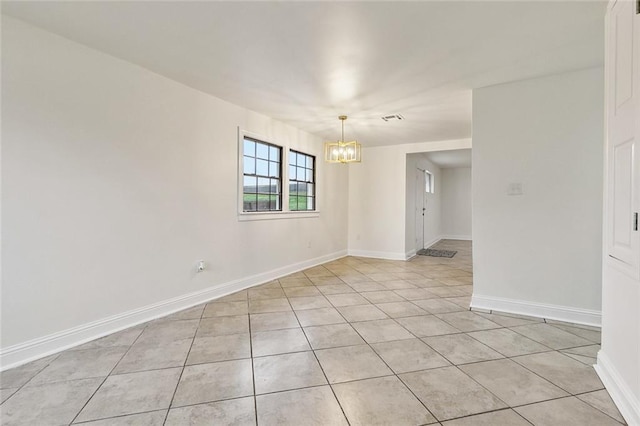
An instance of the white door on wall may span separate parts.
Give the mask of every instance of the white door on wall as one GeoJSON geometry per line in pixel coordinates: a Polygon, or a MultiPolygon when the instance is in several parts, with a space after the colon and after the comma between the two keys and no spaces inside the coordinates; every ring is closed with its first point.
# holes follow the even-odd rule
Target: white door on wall
{"type": "Polygon", "coordinates": [[[606,230],[607,252],[610,262],[636,279],[640,278],[640,232],[638,228],[638,213],[640,209],[640,156],[638,138],[640,131],[640,92],[638,76],[640,61],[634,41],[634,32],[636,44],[640,39],[635,1],[618,0],[610,11],[609,25],[608,68],[607,112],[607,219],[606,230]]]}
{"type": "Polygon", "coordinates": [[[416,184],[415,215],[416,248],[416,252],[424,248],[424,228],[426,207],[425,205],[426,201],[425,186],[425,171],[420,169],[416,169],[416,184]]]}

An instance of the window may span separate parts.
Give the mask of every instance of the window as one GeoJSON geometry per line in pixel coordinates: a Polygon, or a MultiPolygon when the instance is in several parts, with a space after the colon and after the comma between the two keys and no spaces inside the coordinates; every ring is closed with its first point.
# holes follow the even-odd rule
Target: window
{"type": "Polygon", "coordinates": [[[425,170],[425,192],[430,193],[434,193],[435,191],[435,186],[434,177],[432,173],[428,171],[425,170]]]}
{"type": "Polygon", "coordinates": [[[294,211],[312,211],[316,209],[315,174],[315,157],[294,150],[290,150],[289,163],[289,210],[294,211]]]}
{"type": "Polygon", "coordinates": [[[243,143],[243,212],[282,211],[282,193],[281,168],[282,148],[275,145],[245,136],[243,143]]]}

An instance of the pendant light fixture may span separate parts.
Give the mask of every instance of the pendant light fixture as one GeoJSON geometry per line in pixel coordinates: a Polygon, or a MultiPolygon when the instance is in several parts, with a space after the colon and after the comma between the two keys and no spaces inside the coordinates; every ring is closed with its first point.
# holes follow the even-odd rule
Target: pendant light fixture
{"type": "Polygon", "coordinates": [[[356,141],[345,142],[344,137],[344,123],[347,118],[346,114],[338,117],[342,124],[341,140],[336,142],[325,142],[325,161],[331,163],[344,163],[361,162],[361,145],[356,141]]]}

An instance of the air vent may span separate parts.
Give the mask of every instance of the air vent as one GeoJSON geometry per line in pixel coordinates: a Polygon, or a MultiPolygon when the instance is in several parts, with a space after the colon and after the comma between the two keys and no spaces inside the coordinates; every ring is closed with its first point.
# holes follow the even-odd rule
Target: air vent
{"type": "Polygon", "coordinates": [[[381,117],[382,119],[383,120],[387,122],[390,121],[399,121],[405,119],[399,114],[391,114],[393,115],[388,115],[381,117]]]}

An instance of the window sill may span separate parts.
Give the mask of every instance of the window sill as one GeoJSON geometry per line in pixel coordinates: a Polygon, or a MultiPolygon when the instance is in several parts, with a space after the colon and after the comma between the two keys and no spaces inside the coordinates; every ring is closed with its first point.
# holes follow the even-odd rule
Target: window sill
{"type": "Polygon", "coordinates": [[[238,214],[238,221],[246,221],[267,220],[290,219],[315,218],[320,216],[320,211],[280,211],[278,212],[243,212],[238,214]]]}

